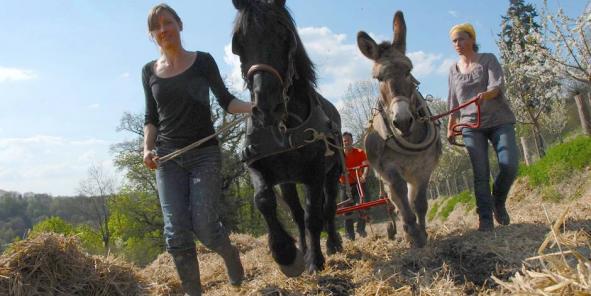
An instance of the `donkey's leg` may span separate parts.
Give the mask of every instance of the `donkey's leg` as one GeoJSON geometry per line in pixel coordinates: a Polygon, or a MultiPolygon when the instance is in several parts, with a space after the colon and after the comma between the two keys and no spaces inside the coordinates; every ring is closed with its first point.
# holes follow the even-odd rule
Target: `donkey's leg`
{"type": "Polygon", "coordinates": [[[328,234],[327,243],[326,241],[327,253],[330,255],[342,251],[342,241],[340,236],[336,229],[335,220],[338,191],[338,180],[340,173],[340,169],[335,165],[328,174],[324,184],[324,193],[325,201],[323,211],[323,215],[325,222],[326,230],[328,234]]]}
{"type": "Polygon", "coordinates": [[[308,251],[306,254],[306,261],[309,273],[314,273],[324,268],[324,259],[320,245],[320,236],[323,226],[323,212],[324,194],[323,190],[324,178],[320,177],[321,180],[316,180],[312,182],[308,182],[304,187],[306,194],[306,213],[305,218],[308,243],[308,251]]]}
{"type": "Polygon", "coordinates": [[[300,250],[305,254],[307,250],[305,234],[306,236],[305,222],[304,218],[305,212],[301,206],[295,184],[293,183],[280,184],[279,188],[280,187],[283,199],[286,203],[290,209],[293,219],[297,225],[299,232],[299,240],[298,245],[300,250]]]}
{"type": "Polygon", "coordinates": [[[427,197],[426,193],[427,193],[428,180],[427,182],[421,180],[417,182],[409,184],[409,196],[412,208],[418,219],[418,224],[426,243],[427,238],[426,225],[426,220],[425,220],[428,207],[427,197]]]}
{"type": "Polygon", "coordinates": [[[385,182],[385,189],[390,199],[397,207],[402,217],[403,223],[403,228],[406,234],[407,241],[409,241],[412,247],[422,247],[425,245],[426,241],[416,222],[416,216],[409,203],[407,195],[408,191],[407,184],[399,173],[394,169],[389,169],[383,177],[385,182]]]}
{"type": "Polygon", "coordinates": [[[267,225],[269,236],[268,241],[273,259],[278,263],[281,270],[287,277],[294,277],[300,275],[303,271],[305,267],[302,253],[296,247],[293,239],[285,230],[278,219],[276,212],[277,207],[275,194],[271,187],[267,185],[259,178],[253,178],[255,189],[255,202],[257,207],[263,216],[267,225]]]}

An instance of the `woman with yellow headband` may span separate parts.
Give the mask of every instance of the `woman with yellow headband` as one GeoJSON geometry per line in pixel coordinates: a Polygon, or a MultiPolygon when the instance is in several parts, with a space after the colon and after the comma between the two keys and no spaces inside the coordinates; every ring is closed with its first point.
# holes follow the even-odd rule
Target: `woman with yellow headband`
{"type": "MultiPolygon", "coordinates": [[[[477,209],[479,216],[479,231],[492,231],[494,227],[493,217],[501,226],[510,224],[510,218],[505,206],[507,195],[517,173],[519,155],[516,144],[514,127],[516,120],[504,95],[504,81],[502,69],[495,56],[490,53],[478,53],[478,46],[476,42],[476,32],[471,24],[466,23],[453,26],[449,33],[454,48],[460,59],[449,69],[449,88],[448,103],[450,108],[454,108],[476,96],[481,100],[480,128],[464,128],[461,133],[472,164],[477,209]],[[499,165],[499,173],[495,178],[491,192],[489,178],[490,174],[488,154],[488,144],[489,140],[496,153],[499,165]]],[[[450,142],[454,142],[454,133],[451,127],[457,123],[475,123],[477,110],[475,105],[471,105],[450,116],[447,135],[450,142]]]]}

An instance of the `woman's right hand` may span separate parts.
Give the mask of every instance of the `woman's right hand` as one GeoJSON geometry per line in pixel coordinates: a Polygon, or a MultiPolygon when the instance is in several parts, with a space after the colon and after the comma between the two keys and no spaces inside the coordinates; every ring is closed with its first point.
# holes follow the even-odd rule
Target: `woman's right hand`
{"type": "Polygon", "coordinates": [[[454,131],[450,129],[448,129],[447,134],[447,139],[450,144],[455,144],[456,142],[455,138],[456,136],[456,135],[454,131]]]}
{"type": "Polygon", "coordinates": [[[153,170],[157,168],[157,161],[159,157],[152,151],[150,150],[146,151],[144,151],[144,155],[143,160],[146,167],[153,170]]]}

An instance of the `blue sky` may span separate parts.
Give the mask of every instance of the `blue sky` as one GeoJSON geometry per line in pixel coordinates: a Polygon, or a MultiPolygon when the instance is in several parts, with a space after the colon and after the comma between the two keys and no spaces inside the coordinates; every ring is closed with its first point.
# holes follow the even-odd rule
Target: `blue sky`
{"type": "MultiPolygon", "coordinates": [[[[91,164],[98,164],[114,174],[109,146],[132,136],[115,131],[123,112],[144,112],[144,102],[140,76],[141,67],[148,61],[158,57],[158,50],[148,37],[146,25],[147,12],[158,1],[76,1],[72,0],[34,1],[14,1],[0,0],[0,30],[2,37],[0,46],[0,189],[61,195],[77,194],[78,185],[91,164]]],[[[446,97],[447,68],[456,57],[447,35],[449,28],[456,23],[471,22],[475,26],[482,51],[498,53],[494,40],[500,29],[500,16],[505,14],[509,0],[460,1],[340,0],[293,0],[287,2],[309,54],[317,65],[321,92],[337,105],[350,82],[370,79],[370,63],[359,52],[355,43],[356,32],[363,30],[380,40],[392,38],[392,17],[396,10],[404,11],[408,29],[407,50],[415,65],[414,74],[421,82],[421,92],[446,97]]],[[[185,48],[210,52],[216,60],[223,76],[227,76],[237,87],[241,86],[236,57],[230,53],[229,42],[235,11],[230,0],[184,1],[167,1],[177,11],[184,22],[182,37],[185,48]]],[[[580,15],[589,0],[548,0],[552,9],[561,5],[569,16],[580,15]]],[[[544,1],[533,1],[539,8],[544,1]]]]}

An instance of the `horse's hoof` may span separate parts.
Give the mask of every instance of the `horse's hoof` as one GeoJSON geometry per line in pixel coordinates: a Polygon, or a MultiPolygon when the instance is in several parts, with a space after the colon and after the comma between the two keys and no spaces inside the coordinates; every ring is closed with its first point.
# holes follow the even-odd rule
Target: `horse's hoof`
{"type": "Polygon", "coordinates": [[[332,255],[336,253],[339,253],[343,251],[342,242],[340,236],[336,236],[334,240],[327,240],[326,244],[327,248],[327,253],[328,255],[332,255]]]}
{"type": "Polygon", "coordinates": [[[307,273],[310,275],[317,275],[322,269],[322,268],[315,265],[316,264],[311,264],[308,268],[307,273]]]}
{"type": "Polygon", "coordinates": [[[282,273],[288,277],[296,277],[300,275],[304,272],[305,268],[305,263],[303,254],[300,250],[296,248],[296,256],[293,261],[292,264],[288,265],[279,265],[279,267],[282,273]]]}

